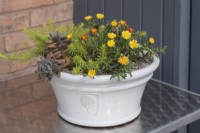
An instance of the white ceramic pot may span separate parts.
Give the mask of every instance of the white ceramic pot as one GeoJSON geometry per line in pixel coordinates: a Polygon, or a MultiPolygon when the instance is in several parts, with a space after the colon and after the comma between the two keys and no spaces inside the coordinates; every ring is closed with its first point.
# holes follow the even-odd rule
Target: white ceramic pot
{"type": "Polygon", "coordinates": [[[125,123],[131,121],[139,115],[141,111],[141,105],[140,107],[141,100],[147,81],[149,81],[159,64],[159,58],[154,57],[153,63],[146,67],[132,72],[132,76],[128,76],[125,81],[122,79],[119,81],[115,79],[110,80],[110,75],[95,76],[95,80],[88,77],[84,77],[81,75],[74,75],[62,72],[60,78],[54,77],[51,81],[52,86],[54,90],[57,99],[58,105],[58,112],[61,117],[67,121],[76,124],[84,126],[95,127],[104,127],[117,125],[125,123]]]}

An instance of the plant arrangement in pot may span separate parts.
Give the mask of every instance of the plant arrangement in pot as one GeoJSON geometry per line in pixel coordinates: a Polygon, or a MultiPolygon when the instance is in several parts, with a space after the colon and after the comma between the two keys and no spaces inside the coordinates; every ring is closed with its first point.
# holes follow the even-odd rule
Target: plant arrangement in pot
{"type": "Polygon", "coordinates": [[[25,29],[25,31],[35,43],[35,47],[28,47],[28,51],[22,51],[14,54],[6,55],[0,52],[0,58],[10,60],[17,60],[26,61],[39,56],[37,72],[41,78],[49,80],[54,90],[58,104],[58,114],[64,119],[72,123],[85,126],[98,127],[112,126],[122,124],[130,121],[136,118],[140,114],[141,110],[140,102],[147,82],[152,76],[159,64],[159,60],[157,53],[165,51],[166,47],[160,48],[154,47],[154,38],[148,38],[146,32],[142,31],[136,31],[132,28],[128,26],[124,20],[107,22],[104,26],[101,22],[104,18],[104,14],[97,14],[96,19],[91,16],[85,16],[86,23],[81,23],[77,25],[55,27],[51,21],[40,29],[25,29]]]}

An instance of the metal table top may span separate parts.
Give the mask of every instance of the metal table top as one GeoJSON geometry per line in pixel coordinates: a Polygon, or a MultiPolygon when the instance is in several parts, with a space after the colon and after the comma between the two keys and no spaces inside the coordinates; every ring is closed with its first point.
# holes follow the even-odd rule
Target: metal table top
{"type": "Polygon", "coordinates": [[[180,89],[155,80],[149,81],[145,90],[144,95],[142,101],[142,112],[138,118],[126,124],[120,126],[105,128],[95,128],[83,127],[71,124],[65,121],[60,117],[58,115],[56,110],[57,106],[56,100],[51,87],[49,83],[44,81],[38,80],[36,74],[30,75],[2,82],[0,82],[0,133],[165,133],[170,132],[190,123],[200,118],[200,96],[196,94],[190,92],[184,91],[180,89]]]}

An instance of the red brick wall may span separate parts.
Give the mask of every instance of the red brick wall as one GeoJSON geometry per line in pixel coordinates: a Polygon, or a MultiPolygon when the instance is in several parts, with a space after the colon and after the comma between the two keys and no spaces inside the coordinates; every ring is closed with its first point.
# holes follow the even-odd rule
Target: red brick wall
{"type": "MultiPolygon", "coordinates": [[[[0,0],[0,50],[4,52],[5,53],[12,53],[24,49],[24,41],[28,39],[26,35],[23,33],[23,29],[27,27],[36,27],[40,26],[44,23],[46,23],[49,19],[53,19],[56,24],[61,24],[72,23],[73,11],[73,4],[72,0],[0,0]]],[[[36,68],[35,66],[36,62],[35,60],[25,63],[25,64],[20,62],[14,61],[15,62],[8,61],[4,61],[0,60],[0,80],[4,80],[32,73],[34,72],[36,68]]]]}

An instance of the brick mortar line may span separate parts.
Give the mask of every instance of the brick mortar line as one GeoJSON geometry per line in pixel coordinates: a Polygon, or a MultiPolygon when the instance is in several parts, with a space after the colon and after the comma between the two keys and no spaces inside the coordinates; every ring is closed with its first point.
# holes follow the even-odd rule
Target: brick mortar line
{"type": "MultiPolygon", "coordinates": [[[[28,66],[23,69],[17,70],[12,72],[8,72],[0,75],[3,75],[1,76],[0,77],[3,77],[6,75],[14,75],[15,78],[19,78],[22,76],[15,76],[15,73],[20,72],[26,71],[27,70],[31,70],[35,68],[37,66],[35,65],[32,65],[28,66]]],[[[10,80],[14,78],[4,78],[8,80],[10,79],[10,80]]],[[[25,75],[23,76],[27,75],[29,75],[24,73],[21,75],[25,75]]],[[[4,81],[2,80],[0,80],[0,81],[4,81]]],[[[33,73],[32,72],[32,74],[33,74],[33,73]]],[[[0,79],[1,79],[2,78],[0,78],[0,79]]]]}
{"type": "MultiPolygon", "coordinates": [[[[8,83],[7,82],[10,80],[5,80],[7,81],[3,81],[6,83],[5,89],[6,87],[6,89],[0,92],[0,95],[2,95],[2,94],[14,91],[18,91],[19,89],[23,88],[23,89],[27,87],[31,87],[31,89],[33,89],[33,84],[37,84],[43,81],[37,81],[27,84],[21,86],[15,87],[17,88],[13,87],[9,87],[9,89],[7,85],[8,83]],[[31,86],[30,85],[31,83],[31,86]]],[[[21,77],[17,78],[15,79],[21,79],[19,78],[21,77]]],[[[23,78],[23,77],[22,76],[22,78],[23,78]]],[[[11,78],[11,80],[12,80],[12,79],[11,78]]],[[[31,93],[32,93],[32,92],[31,91],[31,93]]]]}
{"type": "Polygon", "coordinates": [[[31,11],[28,11],[28,15],[29,19],[28,18],[29,22],[29,26],[30,28],[32,23],[31,20],[31,11]]]}
{"type": "Polygon", "coordinates": [[[4,12],[5,8],[5,0],[2,0],[2,13],[1,11],[0,15],[4,12]]]}
{"type": "MultiPolygon", "coordinates": [[[[20,29],[22,30],[17,30],[8,32],[0,33],[0,35],[4,36],[11,33],[22,32],[23,32],[24,29],[20,29]]],[[[72,18],[68,19],[62,21],[54,22],[55,24],[63,22],[68,22],[72,20],[73,20],[73,16],[72,18]]],[[[27,28],[37,28],[38,26],[38,28],[42,27],[43,24],[40,24],[40,25],[29,27],[27,28]]]]}
{"type": "Polygon", "coordinates": [[[57,0],[53,0],[53,3],[56,3],[54,4],[58,3],[62,3],[72,1],[73,2],[75,0],[66,0],[58,2],[55,1],[57,0]]]}
{"type": "MultiPolygon", "coordinates": [[[[10,54],[15,54],[19,52],[20,51],[24,52],[29,49],[25,48],[23,48],[18,50],[12,51],[6,51],[5,49],[5,53],[9,55],[10,54]]],[[[32,49],[34,46],[31,46],[32,49]]]]}
{"type": "Polygon", "coordinates": [[[12,110],[14,110],[21,107],[25,105],[32,104],[30,103],[36,102],[42,100],[48,99],[50,97],[55,97],[54,93],[52,91],[52,93],[43,97],[37,98],[30,101],[26,103],[19,105],[17,105],[17,106],[6,109],[4,109],[0,110],[0,112],[12,110]]]}
{"type": "MultiPolygon", "coordinates": [[[[72,25],[73,23],[73,17],[70,19],[69,19],[61,21],[55,23],[55,25],[60,23],[69,22],[72,20],[72,25]]],[[[69,25],[71,25],[70,23],[69,25]]]]}
{"type": "MultiPolygon", "coordinates": [[[[56,24],[64,22],[68,22],[72,20],[73,20],[73,16],[70,18],[65,20],[54,22],[54,24],[56,24]]],[[[42,25],[45,24],[45,23],[44,23],[36,26],[29,27],[31,28],[35,28],[44,26],[42,25]]],[[[48,24],[48,20],[46,23],[47,24],[48,24]]]]}
{"type": "Polygon", "coordinates": [[[39,9],[41,8],[42,9],[50,6],[57,5],[64,3],[67,3],[72,2],[73,4],[73,0],[68,0],[70,1],[55,2],[54,4],[54,2],[51,4],[38,6],[36,7],[32,7],[24,9],[22,9],[11,11],[5,11],[5,1],[3,4],[3,10],[1,14],[0,12],[0,15],[9,14],[21,12],[25,11],[29,11],[39,9]]]}
{"type": "MultiPolygon", "coordinates": [[[[11,92],[11,91],[20,90],[18,89],[25,87],[23,88],[30,86],[31,83],[31,88],[32,86],[33,88],[33,84],[36,84],[44,82],[43,80],[36,80],[38,81],[34,81],[34,82],[20,86],[19,86],[15,88],[12,87],[11,89],[10,87],[5,90],[1,91],[0,94],[0,95],[4,93],[11,92]]],[[[7,86],[7,82],[10,80],[7,80],[2,82],[6,82],[6,88],[7,86]]],[[[19,77],[15,79],[23,78],[24,77],[19,77]]],[[[33,74],[28,74],[31,75],[33,74]]],[[[11,80],[12,80],[12,79],[11,78],[11,80]]]]}
{"type": "Polygon", "coordinates": [[[5,37],[3,35],[2,39],[3,41],[2,42],[3,44],[0,44],[1,45],[2,45],[2,49],[3,51],[1,52],[6,53],[5,44],[5,37]]]}
{"type": "MultiPolygon", "coordinates": [[[[2,35],[3,35],[2,39],[3,37],[3,53],[9,54],[16,53],[19,51],[24,51],[28,49],[26,48],[22,48],[17,50],[11,51],[7,51],[5,47],[5,35],[9,35],[10,33],[13,34],[11,33],[23,32],[23,30],[16,30],[18,31],[9,32],[1,34],[2,35]]],[[[57,24],[66,22],[66,23],[71,21],[72,20],[74,19],[67,19],[67,20],[56,22],[55,25],[57,24]]],[[[36,27],[40,28],[43,26],[41,25],[39,26],[29,27],[32,28],[38,28],[36,27]]],[[[35,46],[31,46],[31,48],[33,47],[35,46]]]]}

